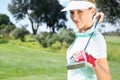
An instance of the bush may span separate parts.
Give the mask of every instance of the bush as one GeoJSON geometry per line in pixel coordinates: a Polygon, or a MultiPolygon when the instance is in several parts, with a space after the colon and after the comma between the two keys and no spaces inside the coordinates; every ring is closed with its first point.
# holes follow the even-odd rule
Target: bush
{"type": "Polygon", "coordinates": [[[8,40],[4,39],[5,38],[0,38],[0,44],[4,43],[8,43],[8,40]]]}
{"type": "Polygon", "coordinates": [[[73,42],[75,33],[74,32],[72,29],[67,29],[66,31],[63,27],[58,35],[59,35],[59,42],[60,42],[62,46],[67,46],[67,45],[72,43],[73,42]]]}
{"type": "Polygon", "coordinates": [[[25,29],[27,28],[23,27],[21,28],[16,28],[12,31],[11,35],[16,39],[20,39],[23,43],[25,40],[25,35],[29,34],[29,32],[25,29]]]}
{"type": "Polygon", "coordinates": [[[52,34],[49,32],[44,32],[40,33],[40,34],[36,36],[37,41],[44,47],[49,47],[58,40],[58,37],[56,33],[52,34]]]}
{"type": "Polygon", "coordinates": [[[61,45],[60,42],[57,41],[53,44],[52,44],[51,48],[55,50],[60,50],[61,49],[61,45]]]}
{"type": "Polygon", "coordinates": [[[12,32],[15,28],[15,26],[10,24],[6,25],[4,24],[0,26],[0,34],[3,35],[4,38],[8,38],[10,33],[11,33],[11,30],[12,32]]]}
{"type": "MultiPolygon", "coordinates": [[[[51,32],[41,32],[40,34],[36,36],[37,41],[44,47],[49,47],[52,46],[55,42],[59,42],[61,46],[68,47],[69,44],[71,44],[74,39],[74,35],[76,34],[74,32],[72,29],[65,29],[63,27],[59,33],[54,33],[53,35],[51,32]]],[[[58,46],[56,45],[57,48],[58,46]]],[[[55,45],[54,48],[55,48],[55,45]]],[[[58,44],[58,43],[57,43],[58,44]]]]}

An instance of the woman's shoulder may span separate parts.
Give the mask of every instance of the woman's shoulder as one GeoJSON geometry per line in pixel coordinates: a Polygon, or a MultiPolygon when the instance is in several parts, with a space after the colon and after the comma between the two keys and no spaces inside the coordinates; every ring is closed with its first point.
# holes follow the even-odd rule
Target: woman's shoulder
{"type": "Polygon", "coordinates": [[[100,42],[105,43],[106,43],[104,36],[97,30],[96,32],[95,30],[95,33],[93,37],[93,41],[94,40],[99,43],[102,43],[100,42]]]}

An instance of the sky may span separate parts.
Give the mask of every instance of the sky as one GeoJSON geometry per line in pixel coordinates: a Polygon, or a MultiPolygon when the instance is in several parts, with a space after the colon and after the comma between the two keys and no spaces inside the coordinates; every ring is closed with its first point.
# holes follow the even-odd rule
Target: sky
{"type": "MultiPolygon", "coordinates": [[[[8,10],[8,4],[11,3],[12,0],[0,0],[0,14],[6,14],[8,17],[9,15],[9,17],[11,21],[12,22],[18,27],[20,27],[22,25],[26,25],[26,24],[30,25],[30,22],[27,18],[23,20],[21,20],[18,22],[17,22],[10,12],[8,10]]],[[[60,4],[64,6],[70,1],[68,0],[59,0],[60,4]]],[[[44,28],[45,24],[44,26],[42,25],[44,27],[40,27],[39,32],[42,31],[49,31],[49,28],[48,30],[45,26],[44,28]]],[[[27,28],[31,33],[32,31],[31,27],[27,27],[27,28]]]]}
{"type": "MultiPolygon", "coordinates": [[[[17,27],[20,27],[21,25],[26,25],[27,24],[30,25],[30,23],[29,20],[26,18],[27,19],[21,20],[22,21],[16,22],[15,18],[13,18],[13,16],[10,14],[10,12],[8,11],[8,4],[11,3],[12,0],[0,0],[0,14],[5,14],[10,17],[9,18],[10,18],[11,22],[13,22],[17,27]]],[[[77,29],[75,28],[75,26],[71,20],[69,16],[69,13],[67,13],[68,22],[66,24],[68,26],[68,28],[71,28],[74,29],[75,32],[77,29]]],[[[108,27],[105,28],[105,31],[107,32],[115,29],[115,27],[110,27],[114,25],[106,24],[108,27]],[[109,27],[109,28],[108,28],[109,27]]],[[[66,6],[68,4],[69,0],[59,0],[60,4],[64,6],[66,6]]],[[[43,27],[40,27],[39,32],[41,32],[41,31],[49,31],[50,30],[45,27],[45,25],[44,26],[42,25],[43,27]]],[[[27,29],[31,32],[32,32],[32,30],[31,27],[27,27],[27,29]]]]}

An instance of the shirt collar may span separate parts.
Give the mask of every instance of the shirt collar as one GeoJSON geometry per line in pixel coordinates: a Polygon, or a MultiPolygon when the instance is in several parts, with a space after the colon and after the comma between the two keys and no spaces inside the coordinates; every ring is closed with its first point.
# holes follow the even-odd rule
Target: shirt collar
{"type": "Polygon", "coordinates": [[[92,33],[97,31],[97,29],[93,30],[95,29],[92,27],[86,31],[82,33],[77,32],[75,35],[75,37],[86,37],[91,35],[92,33]]]}

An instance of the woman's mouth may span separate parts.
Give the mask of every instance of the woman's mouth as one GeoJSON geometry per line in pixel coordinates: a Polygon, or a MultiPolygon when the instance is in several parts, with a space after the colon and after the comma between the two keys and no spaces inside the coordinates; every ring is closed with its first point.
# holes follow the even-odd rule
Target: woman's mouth
{"type": "Polygon", "coordinates": [[[82,24],[79,22],[74,23],[78,26],[80,26],[82,24]]]}

